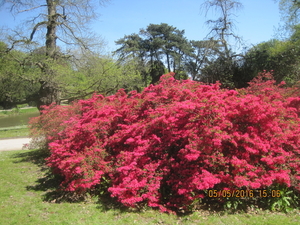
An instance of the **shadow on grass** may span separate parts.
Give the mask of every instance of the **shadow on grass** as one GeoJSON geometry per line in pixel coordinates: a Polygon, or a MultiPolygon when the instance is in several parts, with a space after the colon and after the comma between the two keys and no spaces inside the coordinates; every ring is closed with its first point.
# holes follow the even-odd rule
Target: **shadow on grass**
{"type": "Polygon", "coordinates": [[[39,149],[33,150],[14,154],[12,157],[15,159],[13,163],[20,163],[25,162],[32,163],[39,166],[40,170],[38,174],[38,178],[33,185],[26,186],[27,191],[41,191],[45,193],[42,196],[42,200],[47,202],[56,203],[61,203],[66,202],[70,203],[91,202],[97,204],[97,208],[102,211],[115,210],[119,212],[128,212],[137,211],[129,209],[118,202],[107,194],[99,195],[100,192],[98,188],[92,191],[87,192],[82,194],[75,193],[73,192],[63,191],[60,185],[63,180],[63,177],[53,174],[50,168],[45,164],[45,160],[49,155],[46,150],[39,149]]]}
{"type": "Polygon", "coordinates": [[[30,185],[25,188],[29,191],[42,191],[46,193],[43,196],[43,200],[49,202],[58,202],[58,203],[63,201],[63,191],[59,191],[61,180],[62,182],[62,177],[55,175],[51,172],[51,170],[46,164],[45,160],[49,155],[46,150],[40,149],[36,149],[38,150],[33,150],[15,154],[13,156],[16,160],[15,159],[14,163],[18,163],[27,162],[35,164],[40,167],[40,173],[38,173],[39,178],[36,180],[35,185],[30,185]]]}
{"type": "MultiPolygon", "coordinates": [[[[29,162],[37,165],[41,167],[45,167],[45,157],[46,159],[49,155],[46,150],[40,149],[35,149],[37,150],[32,150],[19,153],[13,155],[12,157],[16,159],[18,159],[13,163],[29,162]]],[[[42,168],[43,170],[46,168],[42,168]]]]}
{"type": "Polygon", "coordinates": [[[106,212],[112,210],[112,211],[116,211],[121,213],[132,212],[138,212],[138,210],[137,209],[133,209],[126,207],[122,204],[121,203],[116,201],[116,199],[111,197],[109,194],[104,194],[106,195],[99,195],[97,196],[97,200],[96,202],[97,206],[96,208],[102,212],[106,212]]]}

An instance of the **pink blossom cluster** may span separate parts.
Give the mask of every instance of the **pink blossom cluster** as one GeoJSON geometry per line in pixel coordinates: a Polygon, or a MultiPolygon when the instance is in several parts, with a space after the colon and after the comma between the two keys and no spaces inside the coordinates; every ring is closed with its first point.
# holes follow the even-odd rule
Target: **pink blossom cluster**
{"type": "Polygon", "coordinates": [[[78,101],[69,106],[54,106],[46,107],[41,116],[34,120],[32,126],[39,129],[47,137],[51,154],[46,163],[64,178],[62,185],[69,191],[85,191],[100,185],[103,177],[110,180],[109,193],[126,206],[134,207],[142,203],[165,211],[187,207],[196,199],[205,197],[205,190],[210,189],[226,190],[231,189],[260,189],[269,187],[274,184],[282,184],[300,191],[300,126],[299,114],[300,98],[287,93],[290,89],[282,88],[283,84],[277,85],[271,80],[263,81],[262,76],[251,82],[249,88],[237,90],[220,89],[220,83],[208,85],[189,80],[175,80],[173,73],[162,75],[159,84],[147,86],[141,94],[134,91],[127,94],[121,89],[113,96],[94,95],[91,99],[78,101]]]}

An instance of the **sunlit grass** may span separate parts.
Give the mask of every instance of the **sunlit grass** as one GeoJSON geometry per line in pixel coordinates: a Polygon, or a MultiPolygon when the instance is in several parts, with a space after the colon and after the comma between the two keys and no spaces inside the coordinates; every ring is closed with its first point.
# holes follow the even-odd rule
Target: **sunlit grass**
{"type": "Polygon", "coordinates": [[[179,216],[164,214],[154,210],[148,209],[137,211],[127,210],[121,207],[107,207],[107,203],[102,202],[96,197],[91,197],[84,200],[71,203],[66,201],[57,201],[55,191],[58,186],[59,182],[43,165],[43,156],[40,151],[34,150],[16,151],[0,152],[0,178],[1,182],[0,189],[0,224],[67,224],[111,224],[113,225],[134,224],[205,224],[209,225],[232,224],[300,224],[300,211],[294,211],[288,214],[280,213],[272,213],[264,211],[258,211],[251,213],[236,214],[216,213],[205,211],[200,211],[184,216],[179,216]]]}
{"type": "Polygon", "coordinates": [[[14,115],[18,115],[28,113],[33,113],[38,112],[38,109],[35,107],[30,107],[28,108],[14,108],[10,110],[0,110],[0,117],[4,117],[14,115]]]}
{"type": "Polygon", "coordinates": [[[29,128],[25,125],[23,126],[14,127],[4,128],[0,128],[0,139],[11,138],[16,138],[25,137],[29,136],[29,128]]]}

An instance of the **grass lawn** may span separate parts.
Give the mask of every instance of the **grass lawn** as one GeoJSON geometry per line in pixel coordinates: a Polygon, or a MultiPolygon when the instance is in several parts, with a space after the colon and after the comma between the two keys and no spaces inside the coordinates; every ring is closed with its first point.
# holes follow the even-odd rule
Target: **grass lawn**
{"type": "Polygon", "coordinates": [[[29,129],[26,125],[24,126],[13,127],[5,128],[0,128],[0,139],[10,138],[14,138],[25,137],[29,136],[29,129]]]}
{"type": "Polygon", "coordinates": [[[21,114],[30,113],[38,112],[38,109],[35,107],[31,107],[27,108],[14,108],[11,110],[0,110],[0,118],[3,117],[9,116],[12,115],[17,115],[21,114]]]}
{"type": "Polygon", "coordinates": [[[0,224],[57,224],[61,225],[66,224],[110,224],[114,225],[133,224],[204,224],[208,225],[229,224],[265,224],[263,225],[272,224],[300,224],[300,211],[293,211],[288,214],[280,213],[273,213],[260,211],[249,214],[226,214],[210,213],[206,211],[196,212],[190,215],[179,217],[172,215],[164,214],[150,209],[138,212],[136,211],[125,210],[119,207],[105,207],[110,204],[105,204],[96,198],[91,198],[73,203],[62,201],[57,201],[57,194],[55,191],[58,183],[44,168],[39,151],[35,150],[23,150],[21,151],[14,151],[0,152],[0,224]]]}

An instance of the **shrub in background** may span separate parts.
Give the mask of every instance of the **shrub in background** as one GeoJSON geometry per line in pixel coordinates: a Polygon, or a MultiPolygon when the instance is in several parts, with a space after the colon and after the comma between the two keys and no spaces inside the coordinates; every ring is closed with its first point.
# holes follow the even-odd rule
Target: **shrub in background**
{"type": "Polygon", "coordinates": [[[300,159],[299,140],[300,136],[299,115],[300,98],[283,94],[289,92],[272,81],[254,80],[248,89],[236,90],[219,89],[220,83],[207,85],[189,80],[175,80],[172,73],[162,76],[159,84],[149,86],[141,94],[134,91],[127,94],[121,89],[113,96],[94,95],[91,99],[78,101],[69,106],[50,106],[44,110],[42,115],[34,120],[32,126],[39,135],[45,135],[49,144],[50,155],[46,163],[57,173],[61,174],[64,179],[62,186],[69,191],[84,192],[101,184],[102,177],[109,181],[108,193],[126,206],[135,207],[140,204],[146,204],[151,207],[159,207],[162,211],[186,209],[196,200],[205,197],[206,189],[262,189],[278,184],[300,191],[300,159]]]}

